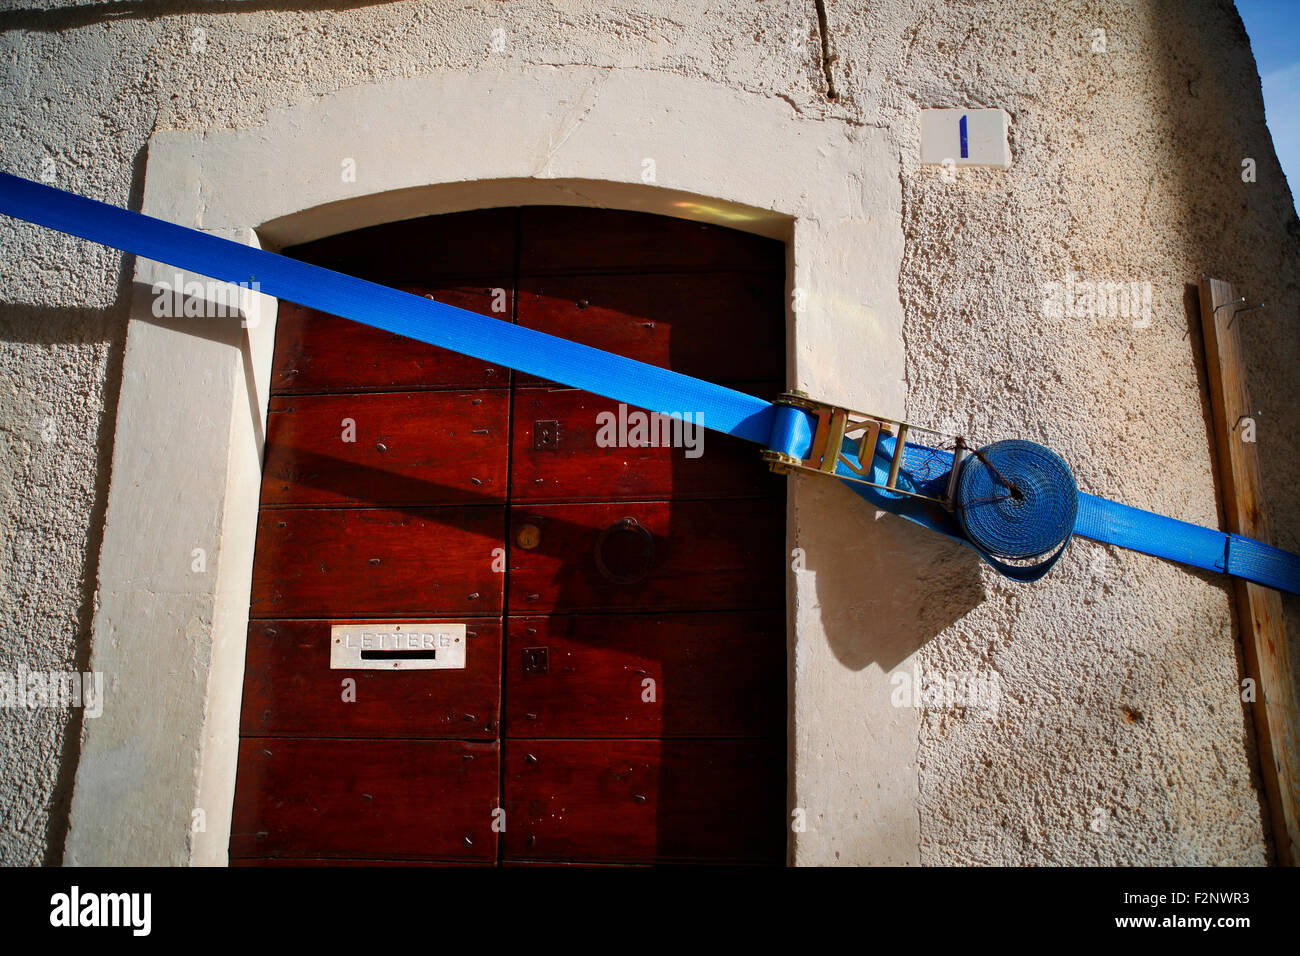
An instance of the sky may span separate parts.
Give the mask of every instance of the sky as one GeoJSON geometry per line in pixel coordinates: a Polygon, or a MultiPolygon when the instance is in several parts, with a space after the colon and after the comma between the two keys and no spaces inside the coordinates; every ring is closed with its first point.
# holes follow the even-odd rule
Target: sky
{"type": "Polygon", "coordinates": [[[1267,124],[1272,135],[1276,152],[1295,199],[1300,191],[1300,0],[1236,0],[1236,5],[1247,30],[1261,77],[1267,124]]]}

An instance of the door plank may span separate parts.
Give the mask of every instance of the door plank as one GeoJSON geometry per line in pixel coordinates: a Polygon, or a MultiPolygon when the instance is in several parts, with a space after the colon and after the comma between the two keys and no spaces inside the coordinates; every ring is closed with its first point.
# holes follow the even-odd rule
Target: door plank
{"type": "MultiPolygon", "coordinates": [[[[784,380],[784,332],[783,277],[780,273],[735,272],[675,275],[653,274],[523,278],[519,287],[518,324],[626,357],[717,383],[784,380]]],[[[520,384],[539,384],[539,378],[521,375],[520,384]]]]}
{"type": "Polygon", "coordinates": [[[620,421],[627,423],[632,412],[645,416],[641,410],[624,407],[620,418],[619,403],[587,392],[568,389],[531,388],[515,391],[513,409],[514,424],[512,445],[511,498],[515,502],[709,497],[714,498],[783,495],[784,481],[760,463],[755,445],[728,435],[668,423],[669,435],[663,431],[664,418],[652,419],[657,441],[685,439],[689,447],[603,447],[620,421]],[[554,428],[556,436],[554,443],[538,443],[538,427],[554,428]]]}
{"type": "Polygon", "coordinates": [[[254,618],[283,617],[362,617],[372,615],[409,615],[450,616],[501,614],[504,575],[492,570],[502,544],[504,508],[487,506],[361,510],[341,509],[267,509],[259,513],[250,616],[254,618]]]}
{"type": "Polygon", "coordinates": [[[241,723],[242,736],[441,738],[493,739],[499,727],[501,627],[497,619],[465,618],[449,622],[467,625],[466,667],[462,670],[335,670],[330,667],[331,624],[347,621],[252,621],[249,626],[241,723]],[[341,689],[343,678],[355,679],[355,699],[346,702],[341,689]]]}
{"type": "Polygon", "coordinates": [[[772,611],[658,615],[577,615],[508,618],[506,650],[507,712],[506,733],[512,738],[568,738],[591,737],[632,738],[696,736],[781,736],[786,718],[786,640],[784,611],[772,611]],[[539,647],[546,649],[545,671],[526,666],[539,647]]]}
{"type": "Polygon", "coordinates": [[[231,857],[335,858],[352,857],[494,860],[496,856],[496,835],[492,830],[492,814],[497,802],[499,747],[498,743],[410,740],[329,740],[249,737],[241,740],[231,839],[231,857]]]}
{"type": "Polygon", "coordinates": [[[762,498],[712,501],[654,501],[521,506],[511,508],[509,606],[518,613],[603,611],[740,609],[784,606],[784,500],[762,498]],[[604,548],[606,564],[615,574],[631,576],[649,567],[643,579],[624,584],[601,575],[594,555],[602,533],[630,516],[653,537],[653,553],[647,565],[644,538],[635,532],[610,532],[604,548]],[[517,543],[527,524],[539,529],[539,546],[527,551],[517,543]]]}
{"type": "Polygon", "coordinates": [[[262,498],[262,507],[293,504],[382,506],[501,502],[506,498],[509,421],[509,393],[505,390],[406,392],[363,395],[274,397],[270,400],[262,498]],[[351,422],[353,441],[344,441],[344,422],[351,422]]]}
{"type": "Polygon", "coordinates": [[[642,862],[684,860],[782,862],[785,842],[784,740],[521,741],[505,742],[503,768],[508,826],[502,842],[504,859],[642,862]]]}
{"type": "Polygon", "coordinates": [[[465,861],[411,859],[407,860],[357,859],[342,858],[334,859],[306,858],[243,858],[229,860],[230,867],[249,868],[322,868],[350,867],[387,868],[442,867],[494,867],[497,862],[493,860],[465,861]]]}
{"type": "Polygon", "coordinates": [[[283,255],[373,281],[391,284],[426,281],[431,277],[460,276],[480,274],[511,275],[514,269],[518,212],[513,208],[494,208],[401,220],[368,227],[284,248],[283,255]]]}
{"type": "Polygon", "coordinates": [[[785,273],[785,245],[778,240],[704,223],[641,212],[582,207],[530,206],[519,210],[520,237],[519,272],[521,276],[564,272],[586,274],[614,272],[751,270],[785,273]]]}
{"type": "MultiPolygon", "coordinates": [[[[279,304],[271,382],[271,394],[333,393],[413,389],[505,387],[509,385],[509,369],[356,322],[283,301],[279,304]]],[[[401,287],[405,291],[507,322],[511,321],[514,295],[513,277],[487,277],[476,281],[460,280],[444,284],[429,282],[401,287]],[[504,311],[494,311],[504,303],[504,311]]]]}

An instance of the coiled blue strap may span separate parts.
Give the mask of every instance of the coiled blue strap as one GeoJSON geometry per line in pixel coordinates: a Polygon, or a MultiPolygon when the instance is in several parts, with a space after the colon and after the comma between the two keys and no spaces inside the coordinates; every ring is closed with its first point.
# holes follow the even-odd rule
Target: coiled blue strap
{"type": "MultiPolygon", "coordinates": [[[[814,432],[812,418],[805,412],[676,373],[190,229],[0,172],[0,213],[225,282],[252,284],[269,295],[664,414],[694,412],[705,427],[731,434],[801,459],[807,456],[814,432]]],[[[1243,537],[1209,530],[1080,493],[1073,533],[1211,570],[1221,571],[1300,594],[1300,557],[1243,537]]],[[[1026,581],[1032,570],[1011,566],[973,539],[949,512],[931,503],[850,482],[852,489],[877,506],[970,545],[1002,572],[1026,581]]],[[[942,489],[952,462],[947,452],[907,443],[900,486],[933,495],[942,489]]],[[[873,467],[883,485],[893,451],[893,438],[885,435],[873,452],[873,467]]]]}
{"type": "MultiPolygon", "coordinates": [[[[1300,555],[1239,535],[1217,531],[1080,492],[1072,534],[1211,571],[1225,573],[1294,594],[1300,594],[1300,555]]],[[[925,501],[846,481],[854,491],[877,507],[978,549],[948,512],[925,501]]],[[[899,484],[906,489],[933,496],[943,493],[952,464],[952,453],[907,442],[899,484]]],[[[871,480],[884,485],[893,452],[894,438],[882,435],[874,456],[871,480]]],[[[980,555],[1006,576],[1029,581],[1041,576],[1023,568],[1009,567],[984,554],[980,555]]],[[[843,465],[837,470],[847,477],[854,473],[843,465]]],[[[850,442],[845,450],[855,455],[857,446],[850,442]]]]}
{"type": "Polygon", "coordinates": [[[966,459],[959,474],[953,501],[957,517],[973,547],[1004,574],[1022,580],[1038,580],[1058,561],[1075,528],[1079,494],[1071,471],[1061,458],[1043,446],[1023,440],[1007,440],[980,449],[979,456],[966,459]],[[1011,565],[999,559],[1038,561],[1032,566],[1011,565]]]}
{"type": "MultiPolygon", "coordinates": [[[[968,460],[959,476],[956,515],[933,502],[847,479],[855,473],[841,461],[836,470],[852,490],[874,505],[968,546],[1005,577],[1028,583],[1043,577],[1060,558],[1074,529],[1077,494],[1068,466],[1049,450],[1029,442],[1001,442],[982,452],[1001,446],[1034,448],[1035,455],[997,455],[991,459],[1002,475],[1016,484],[1032,485],[1033,495],[1022,504],[1012,499],[1009,491],[992,480],[992,474],[981,463],[968,460]],[[1052,478],[1027,473],[1039,459],[1039,452],[1051,457],[1055,465],[1052,478]],[[1006,561],[1040,559],[1027,566],[1006,561]]],[[[902,490],[935,498],[945,492],[952,463],[951,453],[907,442],[897,484],[902,490]]],[[[862,476],[879,485],[886,484],[897,437],[881,434],[873,455],[869,474],[862,476]]],[[[856,459],[858,449],[856,440],[846,440],[845,453],[856,459]]]]}

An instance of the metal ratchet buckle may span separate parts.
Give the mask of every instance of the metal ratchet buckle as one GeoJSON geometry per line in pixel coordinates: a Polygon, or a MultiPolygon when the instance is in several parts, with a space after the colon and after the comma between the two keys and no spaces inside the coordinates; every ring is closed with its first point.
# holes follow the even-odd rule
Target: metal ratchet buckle
{"type": "MultiPolygon", "coordinates": [[[[795,471],[825,475],[936,503],[950,510],[954,481],[950,479],[942,497],[920,494],[897,485],[903,463],[908,436],[913,431],[946,438],[952,437],[938,431],[909,423],[856,411],[812,400],[802,391],[791,391],[780,394],[774,404],[790,406],[809,412],[815,417],[816,426],[808,457],[801,460],[779,451],[765,450],[760,455],[774,472],[785,474],[795,471]],[[875,449],[881,433],[897,437],[886,483],[870,480],[875,449]],[[846,448],[845,439],[860,437],[855,450],[851,445],[846,448]],[[842,463],[850,473],[836,469],[842,463]]],[[[955,476],[966,453],[965,443],[958,438],[951,475],[955,476]]]]}

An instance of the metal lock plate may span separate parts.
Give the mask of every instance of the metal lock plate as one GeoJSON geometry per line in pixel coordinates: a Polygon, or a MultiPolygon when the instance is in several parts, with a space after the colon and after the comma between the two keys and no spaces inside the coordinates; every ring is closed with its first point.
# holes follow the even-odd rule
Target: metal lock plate
{"type": "Polygon", "coordinates": [[[557,450],[559,445],[558,428],[558,420],[539,420],[534,422],[534,450],[557,450]]]}
{"type": "Polygon", "coordinates": [[[330,669],[416,670],[431,669],[464,669],[466,665],[466,625],[429,622],[379,622],[368,624],[336,624],[331,627],[330,669]]]}
{"type": "Polygon", "coordinates": [[[523,649],[523,662],[522,667],[524,675],[539,675],[548,673],[548,647],[532,647],[523,649]]]}

